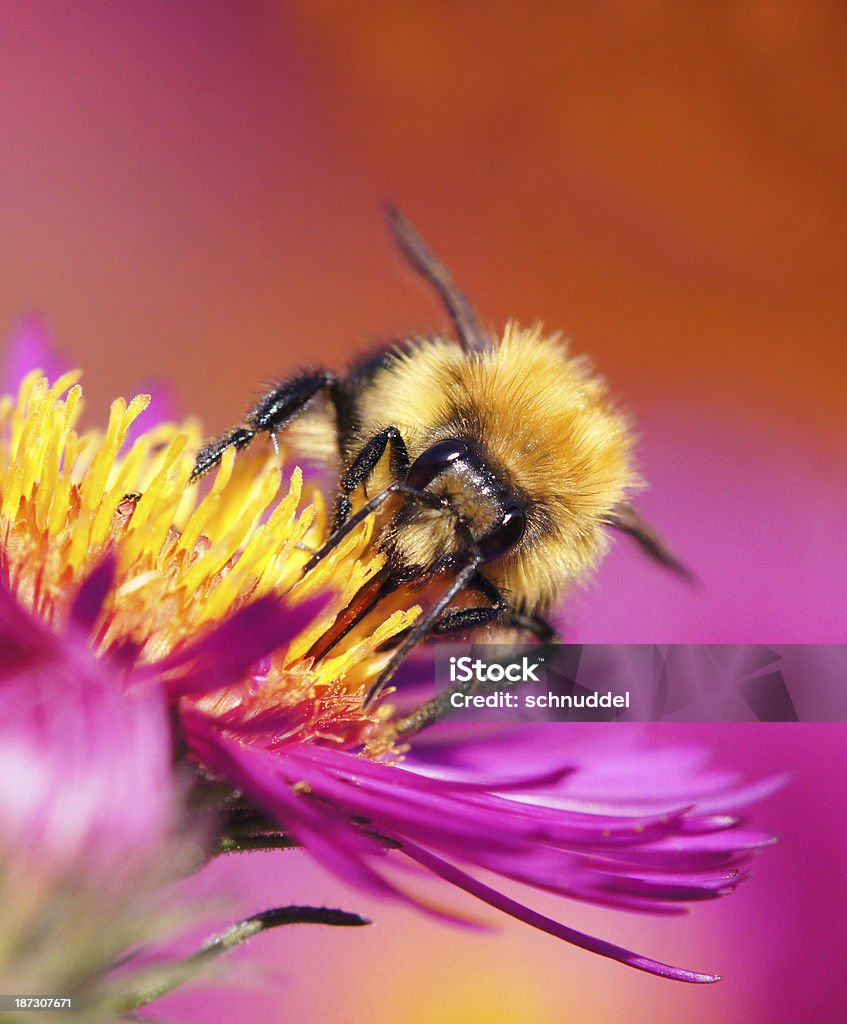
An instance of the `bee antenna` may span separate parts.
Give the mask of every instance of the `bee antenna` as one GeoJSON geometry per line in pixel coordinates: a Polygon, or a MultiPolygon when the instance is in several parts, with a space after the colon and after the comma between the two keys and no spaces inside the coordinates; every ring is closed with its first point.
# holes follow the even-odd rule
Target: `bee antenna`
{"type": "Polygon", "coordinates": [[[465,294],[455,284],[449,271],[430,251],[413,226],[393,204],[386,202],[384,206],[390,229],[401,252],[415,271],[419,274],[436,290],[453,322],[461,348],[466,352],[483,351],[491,348],[491,339],[482,327],[477,312],[465,294]]]}

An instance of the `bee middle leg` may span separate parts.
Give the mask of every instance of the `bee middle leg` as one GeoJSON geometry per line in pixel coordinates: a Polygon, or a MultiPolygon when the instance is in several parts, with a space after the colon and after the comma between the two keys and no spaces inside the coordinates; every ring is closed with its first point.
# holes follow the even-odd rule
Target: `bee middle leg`
{"type": "Polygon", "coordinates": [[[341,477],[333,527],[333,534],[341,528],[352,512],[351,494],[361,485],[366,483],[384,455],[386,448],[390,447],[390,466],[393,479],[397,481],[404,479],[409,469],[409,457],[405,442],[397,426],[388,426],[369,440],[359,452],[351,465],[341,477]]]}
{"type": "Polygon", "coordinates": [[[467,589],[474,591],[491,603],[485,606],[476,606],[448,611],[433,626],[430,634],[441,636],[487,625],[504,618],[509,609],[508,603],[498,588],[479,571],[467,584],[467,589]]]}
{"type": "MultiPolygon", "coordinates": [[[[501,620],[512,626],[529,631],[542,641],[554,640],[556,633],[552,626],[539,616],[514,612],[508,608],[508,604],[494,584],[478,572],[467,584],[468,589],[479,591],[492,602],[491,607],[459,609],[442,616],[429,631],[429,636],[441,635],[501,620]]],[[[457,683],[440,693],[434,698],[392,722],[396,737],[406,739],[443,718],[452,709],[451,697],[458,692],[473,692],[477,684],[457,683]]]]}
{"type": "Polygon", "coordinates": [[[456,610],[445,615],[436,623],[431,632],[433,636],[441,636],[499,622],[511,627],[530,633],[538,640],[548,642],[554,640],[557,634],[553,626],[540,616],[527,615],[511,611],[505,601],[502,605],[475,607],[456,610]]]}
{"type": "Polygon", "coordinates": [[[545,642],[554,641],[558,635],[557,630],[545,619],[538,615],[521,613],[512,611],[506,620],[509,625],[528,632],[535,636],[539,640],[545,642]]]}

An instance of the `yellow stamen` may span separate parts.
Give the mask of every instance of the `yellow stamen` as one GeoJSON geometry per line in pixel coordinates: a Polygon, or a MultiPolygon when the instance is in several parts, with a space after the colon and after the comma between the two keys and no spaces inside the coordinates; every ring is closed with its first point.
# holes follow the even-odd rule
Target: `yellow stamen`
{"type": "Polygon", "coordinates": [[[194,639],[250,601],[273,594],[295,603],[324,592],[334,596],[328,609],[275,657],[257,689],[255,680],[205,700],[208,708],[290,706],[296,727],[333,742],[362,744],[381,754],[388,745],[380,730],[388,709],[361,710],[361,699],[390,655],[377,651],[380,645],[411,625],[419,609],[399,610],[395,601],[372,630],[360,626],[316,666],[306,654],[385,560],[372,546],[373,526],[370,520],[354,531],[305,578],[303,565],[325,539],[327,516],[323,496],[310,485],[311,503],[303,506],[304,482],[299,467],[285,475],[269,446],[236,455],[228,450],[209,486],[190,483],[194,455],[203,439],[197,422],[153,425],[124,452],[128,429],[150,404],[149,395],[113,401],[105,433],[76,429],[83,408],[77,371],[64,375],[51,386],[40,372],[28,373],[16,397],[0,396],[0,563],[20,602],[57,628],[62,628],[78,586],[108,552],[115,556],[117,578],[95,634],[99,652],[131,642],[142,660],[156,660],[194,639]]]}

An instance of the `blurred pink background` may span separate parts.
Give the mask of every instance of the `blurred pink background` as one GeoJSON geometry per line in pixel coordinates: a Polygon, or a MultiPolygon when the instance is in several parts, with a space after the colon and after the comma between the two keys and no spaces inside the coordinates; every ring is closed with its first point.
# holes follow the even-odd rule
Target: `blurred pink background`
{"type": "MultiPolygon", "coordinates": [[[[90,418],[101,418],[111,398],[157,376],[171,382],[185,411],[202,415],[210,433],[234,423],[261,384],[309,360],[339,366],[365,343],[446,323],[435,301],[400,263],[381,218],[378,201],[390,197],[408,213],[490,322],[542,320],[592,356],[641,425],[641,459],[651,487],[641,504],[703,581],[688,589],[619,542],[594,585],[562,610],[571,637],[599,641],[843,641],[847,479],[844,421],[845,335],[847,18],[843,4],[759,0],[727,5],[680,5],[633,0],[593,5],[398,4],[162,2],[43,2],[0,6],[0,329],[32,310],[47,316],[60,347],[84,369],[90,418]]],[[[782,834],[781,846],[763,855],[756,878],[726,902],[697,908],[690,920],[658,923],[575,907],[569,921],[650,953],[726,974],[721,985],[697,990],[637,975],[515,926],[485,937],[450,931],[394,907],[369,907],[294,856],[266,859],[266,868],[227,862],[253,911],[273,902],[337,902],[379,917],[367,935],[301,929],[255,942],[240,961],[285,983],[208,1001],[179,996],[172,1005],[210,1023],[232,1019],[249,998],[260,1020],[667,1021],[826,1021],[845,994],[843,727],[702,727],[688,729],[755,774],[793,765],[797,781],[763,808],[756,820],[782,834]]]]}

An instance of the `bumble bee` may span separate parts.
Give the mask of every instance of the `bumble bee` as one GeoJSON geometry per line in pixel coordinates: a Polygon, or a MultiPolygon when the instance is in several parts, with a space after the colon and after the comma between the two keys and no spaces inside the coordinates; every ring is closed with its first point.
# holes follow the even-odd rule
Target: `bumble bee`
{"type": "Polygon", "coordinates": [[[641,484],[633,460],[633,435],[629,420],[610,400],[606,385],[585,358],[572,356],[559,338],[509,323],[501,337],[485,331],[474,308],[410,224],[394,207],[388,207],[388,221],[398,246],[410,265],[436,290],[452,321],[457,340],[438,335],[398,340],[354,363],[345,377],[323,369],[304,369],[269,390],[244,417],[243,423],[208,443],[197,455],[192,480],[214,467],[229,447],[242,448],[263,432],[277,445],[277,434],[285,429],[303,455],[333,455],[340,467],[334,522],[325,544],[304,567],[307,572],[367,517],[382,509],[387,516],[375,542],[387,558],[381,571],[364,585],[326,638],[310,652],[319,659],[382,600],[401,586],[416,588],[441,581],[440,593],[402,638],[365,701],[373,701],[414,646],[425,637],[467,632],[492,623],[515,627],[549,640],[555,633],[545,618],[567,589],[594,569],[607,547],[607,525],[632,535],[656,561],[685,574],[685,570],[631,505],[630,495],[641,484]],[[450,607],[462,593],[476,595],[470,606],[450,607]]]}

